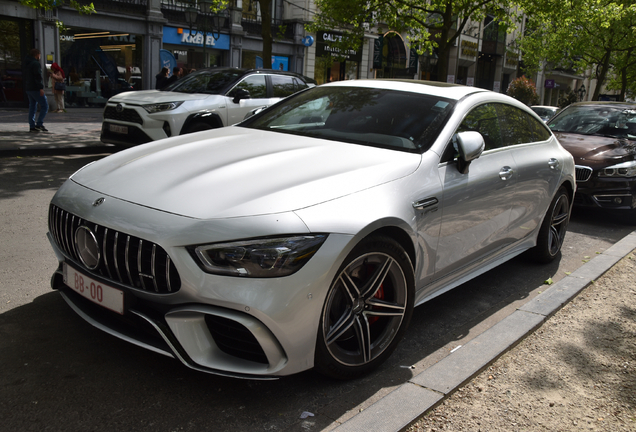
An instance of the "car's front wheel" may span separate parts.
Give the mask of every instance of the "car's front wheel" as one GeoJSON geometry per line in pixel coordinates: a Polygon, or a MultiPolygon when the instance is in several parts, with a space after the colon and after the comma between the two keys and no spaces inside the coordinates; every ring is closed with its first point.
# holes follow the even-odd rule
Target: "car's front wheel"
{"type": "Polygon", "coordinates": [[[367,373],[378,366],[388,358],[405,332],[412,314],[414,294],[414,272],[410,259],[402,247],[393,239],[381,235],[364,240],[348,255],[331,285],[322,312],[315,357],[315,367],[321,374],[340,379],[352,379],[367,373]]]}
{"type": "Polygon", "coordinates": [[[570,201],[568,191],[562,186],[557,192],[551,203],[539,232],[537,240],[537,245],[531,250],[534,259],[539,262],[544,263],[550,262],[557,256],[561,249],[566,234],[570,216],[570,201]]]}

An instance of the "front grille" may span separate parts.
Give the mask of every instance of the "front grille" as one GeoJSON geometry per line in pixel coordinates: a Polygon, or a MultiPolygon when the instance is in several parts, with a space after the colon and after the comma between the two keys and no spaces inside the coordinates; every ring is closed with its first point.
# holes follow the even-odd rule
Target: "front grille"
{"type": "Polygon", "coordinates": [[[112,106],[107,106],[104,112],[104,119],[109,119],[121,121],[131,123],[135,123],[143,125],[143,120],[136,110],[128,108],[124,108],[122,112],[117,112],[116,108],[112,106]]]}
{"type": "Polygon", "coordinates": [[[205,315],[205,320],[208,328],[216,343],[220,350],[230,355],[247,360],[259,363],[265,364],[269,363],[265,354],[262,348],[252,333],[245,327],[237,321],[214,315],[205,315]]]}
{"type": "Polygon", "coordinates": [[[592,168],[585,166],[576,165],[575,168],[575,177],[577,182],[584,182],[588,181],[591,177],[593,171],[592,168]]]}
{"type": "Polygon", "coordinates": [[[127,286],[134,289],[162,294],[174,293],[180,289],[181,281],[175,266],[166,252],[157,244],[104,227],[81,218],[51,204],[49,211],[49,230],[57,245],[67,257],[87,273],[127,286]],[[81,262],[75,241],[75,232],[81,225],[88,228],[94,233],[101,253],[97,266],[93,271],[89,269],[81,262]]]}

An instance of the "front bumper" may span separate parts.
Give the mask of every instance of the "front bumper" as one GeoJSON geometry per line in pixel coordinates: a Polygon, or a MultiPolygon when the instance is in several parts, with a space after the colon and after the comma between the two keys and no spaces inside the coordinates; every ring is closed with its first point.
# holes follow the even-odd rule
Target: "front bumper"
{"type": "MultiPolygon", "coordinates": [[[[233,277],[208,274],[202,271],[184,246],[189,244],[236,240],[239,231],[246,238],[258,236],[264,228],[269,235],[307,232],[305,225],[293,214],[210,221],[191,219],[146,208],[109,197],[99,208],[91,205],[100,195],[73,183],[71,179],[65,183],[53,200],[52,208],[66,209],[63,217],[53,215],[49,219],[50,230],[48,236],[60,264],[52,279],[52,287],[58,290],[73,309],[88,322],[106,332],[134,344],[177,359],[190,368],[220,375],[259,379],[293,374],[313,367],[314,352],[320,317],[329,286],[351,243],[352,235],[331,234],[312,259],[297,273],[281,278],[262,279],[233,277]],[[120,315],[94,303],[81,296],[63,282],[63,263],[102,284],[124,292],[124,314],[120,315]],[[110,270],[104,266],[90,271],[79,259],[73,245],[73,236],[78,227],[86,225],[96,234],[107,251],[116,250],[120,257],[118,272],[113,260],[109,260],[110,270]],[[149,254],[135,251],[133,244],[156,245],[153,255],[163,249],[178,272],[180,285],[161,283],[158,276],[166,271],[137,271],[135,262],[145,260],[149,254]],[[113,246],[114,231],[118,232],[120,249],[113,246]],[[127,255],[127,243],[130,243],[130,260],[127,255]],[[155,286],[149,280],[159,282],[155,286]]],[[[166,262],[165,256],[156,262],[166,262]]]]}
{"type": "Polygon", "coordinates": [[[609,178],[599,177],[596,171],[588,181],[582,182],[577,182],[577,189],[574,201],[574,205],[581,207],[592,207],[615,210],[630,210],[636,208],[636,178],[609,178]]]}
{"type": "Polygon", "coordinates": [[[123,104],[118,113],[117,108],[118,104],[108,103],[105,108],[100,140],[105,143],[128,146],[132,146],[166,138],[171,136],[178,135],[187,113],[179,109],[151,115],[140,106],[123,104]],[[111,129],[111,125],[116,126],[111,129]]]}

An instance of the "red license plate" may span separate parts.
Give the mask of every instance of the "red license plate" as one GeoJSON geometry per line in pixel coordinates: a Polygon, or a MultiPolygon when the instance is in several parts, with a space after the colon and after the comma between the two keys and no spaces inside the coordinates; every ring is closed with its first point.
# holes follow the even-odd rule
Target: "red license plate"
{"type": "Polygon", "coordinates": [[[124,293],[120,290],[106,285],[78,272],[72,267],[64,263],[63,268],[64,283],[76,292],[89,300],[106,308],[122,315],[124,314],[124,293]]]}

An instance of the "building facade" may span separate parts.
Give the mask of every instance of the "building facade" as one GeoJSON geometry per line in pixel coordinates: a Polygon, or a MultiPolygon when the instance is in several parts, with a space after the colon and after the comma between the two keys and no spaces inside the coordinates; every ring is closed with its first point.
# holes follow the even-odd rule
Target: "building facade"
{"type": "MultiPolygon", "coordinates": [[[[228,9],[217,14],[210,13],[205,0],[190,1],[168,0],[79,0],[83,4],[94,3],[96,13],[81,16],[75,9],[64,5],[51,11],[37,10],[24,6],[17,0],[0,0],[0,28],[7,36],[0,39],[0,71],[8,102],[18,104],[25,102],[21,84],[21,63],[30,49],[36,46],[42,53],[42,62],[45,67],[57,62],[65,71],[70,88],[71,106],[76,102],[100,105],[111,95],[123,90],[155,88],[155,77],[164,65],[175,65],[187,70],[218,66],[258,68],[263,66],[262,12],[257,0],[232,0],[228,9]],[[61,21],[65,28],[59,30],[55,21],[61,21]]],[[[503,92],[518,73],[520,54],[510,46],[517,34],[506,34],[491,17],[468,26],[451,51],[447,77],[438,76],[437,54],[419,56],[409,44],[404,34],[390,29],[381,33],[369,29],[361,46],[346,53],[339,52],[332,44],[341,36],[337,29],[325,29],[314,34],[306,33],[304,25],[312,20],[316,11],[313,0],[272,0],[272,67],[300,73],[315,79],[319,83],[349,79],[384,78],[427,79],[463,84],[503,92]]]]}

